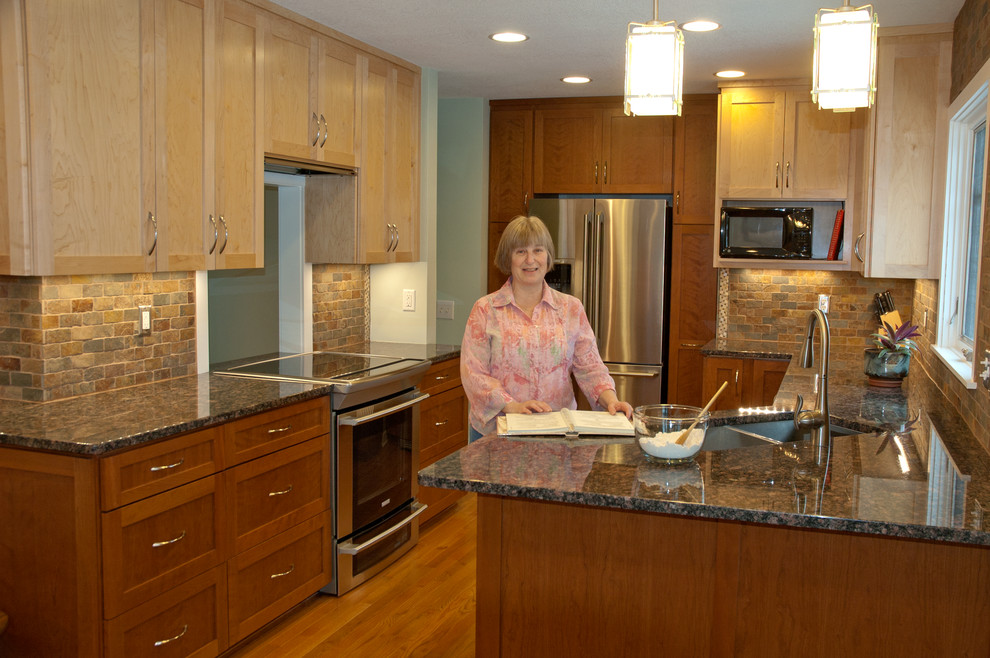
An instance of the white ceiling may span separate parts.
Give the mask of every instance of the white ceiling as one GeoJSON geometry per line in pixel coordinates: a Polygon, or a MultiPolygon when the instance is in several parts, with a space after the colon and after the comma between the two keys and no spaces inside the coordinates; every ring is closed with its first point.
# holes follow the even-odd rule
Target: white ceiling
{"type": "MultiPolygon", "coordinates": [[[[653,18],[653,2],[644,0],[274,0],[279,5],[416,64],[437,71],[440,97],[512,98],[622,95],[624,42],[628,22],[645,22],[653,18]],[[490,33],[509,30],[523,32],[531,38],[520,44],[498,44],[487,38],[490,33]],[[592,78],[590,85],[568,85],[558,81],[562,76],[581,73],[592,78]]],[[[659,20],[683,22],[701,17],[719,22],[723,28],[709,33],[685,33],[685,93],[717,92],[714,71],[729,68],[745,70],[749,79],[810,77],[814,15],[821,6],[838,7],[843,3],[818,4],[829,0],[662,0],[659,5],[659,20]]],[[[953,22],[964,0],[874,0],[881,27],[953,22]]]]}

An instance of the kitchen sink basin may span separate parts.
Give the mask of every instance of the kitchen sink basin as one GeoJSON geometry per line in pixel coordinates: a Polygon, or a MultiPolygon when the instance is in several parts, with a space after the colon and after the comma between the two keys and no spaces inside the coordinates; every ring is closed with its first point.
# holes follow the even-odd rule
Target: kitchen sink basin
{"type": "MultiPolygon", "coordinates": [[[[722,450],[760,445],[775,444],[810,439],[812,435],[812,430],[798,430],[794,425],[792,420],[775,421],[710,427],[706,433],[702,449],[707,451],[722,450]]],[[[854,430],[832,425],[831,429],[832,435],[850,435],[859,433],[854,430]]]]}

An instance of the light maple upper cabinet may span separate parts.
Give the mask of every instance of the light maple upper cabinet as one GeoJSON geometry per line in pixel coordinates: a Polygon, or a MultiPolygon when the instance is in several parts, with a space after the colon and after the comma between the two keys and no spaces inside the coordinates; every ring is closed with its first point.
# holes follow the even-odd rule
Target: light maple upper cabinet
{"type": "Polygon", "coordinates": [[[260,144],[259,36],[253,29],[254,11],[233,0],[157,0],[150,2],[110,1],[91,6],[60,0],[41,6],[36,3],[4,3],[2,71],[6,153],[7,264],[3,270],[14,275],[77,274],[260,266],[261,262],[261,196],[263,180],[260,144]],[[221,116],[223,102],[238,110],[221,116]]]}
{"type": "Polygon", "coordinates": [[[720,198],[743,199],[790,199],[845,200],[849,192],[850,114],[819,110],[811,100],[809,85],[772,87],[730,87],[722,89],[720,107],[718,167],[718,192],[720,198]]]}
{"type": "Polygon", "coordinates": [[[147,101],[154,88],[154,70],[146,65],[155,51],[155,5],[122,0],[94,4],[65,0],[40,3],[22,1],[0,5],[5,147],[6,187],[3,200],[8,224],[6,271],[11,274],[45,274],[146,271],[156,269],[154,214],[154,108],[147,101]]]}
{"type": "Polygon", "coordinates": [[[306,259],[311,262],[346,263],[380,263],[417,261],[419,254],[419,181],[420,73],[376,56],[360,53],[357,58],[358,91],[357,186],[348,176],[318,176],[309,178],[306,188],[306,259]]]}
{"type": "Polygon", "coordinates": [[[158,158],[156,205],[161,249],[168,257],[157,266],[168,271],[261,267],[263,263],[263,185],[260,58],[262,38],[256,11],[234,0],[157,0],[156,34],[158,39],[155,116],[155,136],[158,158]]]}
{"type": "Polygon", "coordinates": [[[947,139],[947,121],[952,43],[952,25],[881,29],[878,42],[877,91],[875,104],[867,118],[863,188],[865,223],[856,237],[858,263],[862,264],[864,276],[891,278],[935,278],[939,277],[947,139]]]}
{"type": "Polygon", "coordinates": [[[265,78],[266,90],[265,113],[267,129],[265,150],[270,154],[301,161],[309,160],[349,167],[355,167],[355,111],[357,99],[357,49],[294,22],[273,15],[267,17],[265,41],[265,78]]]}
{"type": "Polygon", "coordinates": [[[561,194],[574,193],[670,193],[672,188],[673,119],[669,117],[630,117],[625,115],[620,107],[569,106],[563,101],[560,107],[535,109],[534,119],[534,192],[539,193],[561,194]]]}

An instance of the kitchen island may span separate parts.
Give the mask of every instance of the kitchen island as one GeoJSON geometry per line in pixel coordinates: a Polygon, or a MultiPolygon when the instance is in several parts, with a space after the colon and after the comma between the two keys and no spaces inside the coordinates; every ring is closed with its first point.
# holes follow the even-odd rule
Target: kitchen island
{"type": "MultiPolygon", "coordinates": [[[[915,368],[900,391],[870,389],[861,373],[835,373],[830,390],[833,423],[857,430],[858,434],[834,437],[828,459],[822,463],[804,443],[758,446],[700,453],[694,463],[675,467],[649,463],[630,439],[505,439],[490,435],[420,472],[420,484],[478,492],[478,656],[623,655],[729,656],[898,655],[987,655],[990,650],[990,531],[982,513],[990,502],[990,456],[958,419],[922,368],[915,368]]],[[[773,407],[717,413],[716,424],[790,418],[796,392],[813,401],[814,374],[791,363],[773,407]]]]}

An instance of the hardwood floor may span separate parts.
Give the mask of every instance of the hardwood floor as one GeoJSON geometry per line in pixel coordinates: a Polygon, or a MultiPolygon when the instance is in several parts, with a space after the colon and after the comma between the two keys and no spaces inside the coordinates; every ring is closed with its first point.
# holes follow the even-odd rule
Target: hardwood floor
{"type": "Polygon", "coordinates": [[[475,639],[476,546],[477,511],[476,494],[468,494],[423,527],[416,547],[388,569],[342,597],[318,594],[288,613],[253,639],[228,654],[228,658],[347,656],[443,656],[449,658],[469,658],[474,656],[475,639]]]}

